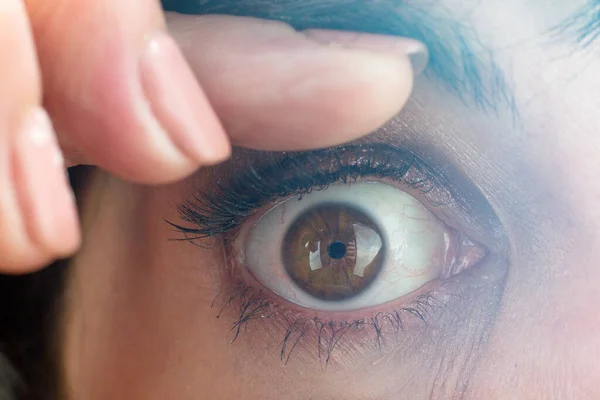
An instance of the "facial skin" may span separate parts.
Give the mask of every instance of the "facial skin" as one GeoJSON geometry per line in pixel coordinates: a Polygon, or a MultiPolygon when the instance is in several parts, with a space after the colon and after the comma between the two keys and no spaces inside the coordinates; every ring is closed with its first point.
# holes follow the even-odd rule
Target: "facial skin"
{"type": "MultiPolygon", "coordinates": [[[[512,94],[492,108],[477,107],[467,95],[462,101],[441,81],[427,74],[416,79],[413,96],[400,115],[365,141],[408,146],[422,154],[440,154],[478,188],[501,221],[509,246],[509,263],[498,304],[491,302],[470,309],[454,323],[432,323],[430,327],[441,331],[414,334],[412,347],[405,339],[391,340],[379,350],[346,342],[332,352],[333,361],[325,367],[311,344],[300,347],[286,365],[280,358],[281,338],[267,320],[253,321],[233,344],[231,328],[236,316],[236,306],[225,307],[217,319],[228,285],[222,245],[218,236],[193,247],[189,242],[168,240],[180,237],[166,221],[179,221],[177,205],[215,184],[204,171],[187,180],[168,186],[150,188],[126,183],[100,172],[95,172],[81,196],[84,248],[74,260],[66,287],[59,337],[63,353],[64,392],[67,399],[431,399],[599,399],[600,314],[597,309],[600,251],[600,138],[600,61],[597,42],[582,49],[566,31],[558,38],[548,32],[588,3],[581,1],[443,1],[431,6],[431,13],[447,13],[452,19],[466,19],[483,46],[494,51],[494,59],[506,78],[512,94]]],[[[176,37],[185,20],[174,17],[169,22],[176,37]]]]}

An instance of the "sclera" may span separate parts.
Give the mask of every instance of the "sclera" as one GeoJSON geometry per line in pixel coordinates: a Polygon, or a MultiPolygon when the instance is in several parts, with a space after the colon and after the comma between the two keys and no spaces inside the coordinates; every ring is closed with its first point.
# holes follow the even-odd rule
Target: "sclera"
{"type": "Polygon", "coordinates": [[[246,237],[243,259],[248,270],[260,284],[287,300],[303,307],[321,311],[347,311],[371,307],[394,300],[414,291],[429,282],[439,278],[449,257],[450,248],[449,229],[418,200],[402,190],[382,182],[370,181],[362,181],[351,184],[335,184],[324,190],[314,191],[301,197],[290,198],[267,211],[256,223],[246,237]],[[324,203],[344,204],[358,209],[370,217],[382,233],[386,257],[383,268],[376,280],[363,292],[348,300],[340,301],[323,301],[313,297],[294,284],[285,271],[281,255],[283,239],[288,229],[303,212],[324,203]]]}

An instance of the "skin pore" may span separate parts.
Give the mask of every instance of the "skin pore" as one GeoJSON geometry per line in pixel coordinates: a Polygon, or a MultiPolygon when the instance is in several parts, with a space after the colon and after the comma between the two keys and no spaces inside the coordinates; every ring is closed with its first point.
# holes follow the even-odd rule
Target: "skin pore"
{"type": "MultiPolygon", "coordinates": [[[[481,105],[472,85],[449,86],[432,46],[432,72],[416,79],[411,99],[401,114],[360,144],[382,143],[406,147],[431,163],[452,165],[482,193],[501,223],[508,244],[506,277],[454,311],[456,319],[440,319],[398,338],[388,337],[383,347],[357,344],[353,335],[332,350],[332,362],[325,366],[310,339],[300,343],[286,365],[280,359],[282,332],[267,319],[251,321],[236,341],[231,343],[238,304],[225,305],[230,289],[222,240],[217,236],[201,241],[198,246],[170,239],[182,237],[166,221],[180,222],[177,207],[197,193],[211,191],[220,175],[201,171],[183,182],[157,187],[133,185],[96,170],[80,194],[84,246],[72,261],[58,322],[65,398],[72,399],[373,399],[592,399],[600,396],[598,354],[600,347],[600,315],[595,308],[600,256],[600,185],[596,177],[600,169],[599,108],[600,98],[598,43],[579,46],[575,29],[566,28],[555,35],[553,29],[590,4],[584,1],[473,1],[445,0],[428,6],[432,16],[442,15],[469,26],[468,37],[476,37],[483,47],[475,47],[483,69],[491,61],[502,71],[508,88],[497,95],[485,90],[487,104],[481,105]]],[[[185,17],[171,16],[168,23],[176,39],[189,34],[185,17]]],[[[261,162],[261,156],[234,156],[233,167],[246,168],[261,162]]],[[[492,81],[490,69],[481,72],[485,85],[492,81]]],[[[194,48],[184,48],[194,67],[194,48]]],[[[403,3],[390,0],[402,14],[403,3]]],[[[367,333],[365,343],[372,343],[374,336],[367,333]]]]}

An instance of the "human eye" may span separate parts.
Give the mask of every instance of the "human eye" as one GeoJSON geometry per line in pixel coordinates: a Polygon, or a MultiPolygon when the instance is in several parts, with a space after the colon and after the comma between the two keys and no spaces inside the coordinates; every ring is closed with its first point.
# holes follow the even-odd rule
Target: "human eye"
{"type": "Polygon", "coordinates": [[[485,256],[485,249],[447,227],[413,196],[389,183],[367,178],[350,183],[334,183],[325,190],[314,191],[304,196],[293,196],[281,202],[261,216],[248,233],[237,240],[239,264],[244,265],[258,282],[286,300],[311,310],[320,311],[350,311],[377,306],[413,292],[434,279],[452,276],[476,263],[485,256]]]}
{"type": "Polygon", "coordinates": [[[323,150],[293,153],[245,152],[241,159],[256,160],[249,164],[242,161],[213,172],[217,190],[198,194],[180,206],[180,215],[188,224],[173,224],[193,243],[216,236],[225,253],[226,279],[219,315],[225,310],[233,309],[232,339],[237,339],[250,325],[281,345],[280,357],[287,362],[293,350],[302,347],[312,349],[329,363],[336,345],[365,348],[389,337],[422,337],[435,326],[450,324],[449,312],[456,323],[480,301],[494,302],[506,270],[506,243],[501,226],[492,209],[474,186],[446,165],[439,168],[426,162],[411,149],[380,143],[361,143],[323,150]],[[482,292],[490,297],[482,300],[482,292]]]}

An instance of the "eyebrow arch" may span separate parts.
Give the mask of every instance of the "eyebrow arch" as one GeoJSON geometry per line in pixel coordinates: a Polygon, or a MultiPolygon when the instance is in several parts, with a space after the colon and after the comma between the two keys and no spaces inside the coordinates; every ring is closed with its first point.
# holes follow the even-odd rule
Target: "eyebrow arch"
{"type": "Polygon", "coordinates": [[[426,5],[407,0],[381,0],[377,1],[361,0],[162,0],[163,10],[189,14],[224,14],[262,18],[285,22],[299,30],[313,28],[344,30],[409,37],[419,40],[427,45],[430,55],[430,63],[424,75],[436,81],[467,104],[485,111],[496,111],[501,107],[506,107],[516,115],[515,100],[501,68],[495,63],[493,51],[482,44],[473,28],[465,21],[461,21],[448,10],[438,5],[426,5]]]}
{"type": "Polygon", "coordinates": [[[600,38],[600,0],[590,0],[587,4],[554,28],[552,32],[557,38],[566,38],[569,40],[574,40],[577,44],[579,48],[586,49],[600,38]]]}

